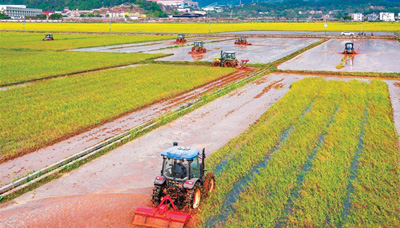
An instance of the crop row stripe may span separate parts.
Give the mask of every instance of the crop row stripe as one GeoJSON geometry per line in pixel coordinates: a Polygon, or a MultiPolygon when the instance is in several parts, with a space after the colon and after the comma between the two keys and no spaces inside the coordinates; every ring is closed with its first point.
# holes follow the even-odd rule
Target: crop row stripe
{"type": "Polygon", "coordinates": [[[251,182],[246,190],[240,197],[235,211],[228,220],[226,227],[234,227],[240,225],[246,227],[251,227],[272,226],[276,224],[277,217],[282,214],[291,192],[295,188],[296,182],[296,178],[299,174],[316,147],[321,136],[325,130],[329,127],[329,123],[337,108],[343,98],[342,95],[338,95],[334,88],[329,86],[329,82],[323,81],[319,83],[321,88],[319,96],[315,101],[312,110],[294,126],[295,131],[290,135],[288,141],[271,160],[268,166],[262,170],[260,170],[260,174],[251,182]]]}

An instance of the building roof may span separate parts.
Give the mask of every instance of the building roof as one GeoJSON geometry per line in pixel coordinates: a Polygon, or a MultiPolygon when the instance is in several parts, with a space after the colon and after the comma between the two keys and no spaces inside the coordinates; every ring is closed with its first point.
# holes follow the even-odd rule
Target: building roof
{"type": "Polygon", "coordinates": [[[188,147],[174,146],[172,147],[162,151],[161,155],[163,156],[167,156],[168,158],[179,159],[183,159],[192,160],[198,156],[200,151],[196,148],[188,147]]]}

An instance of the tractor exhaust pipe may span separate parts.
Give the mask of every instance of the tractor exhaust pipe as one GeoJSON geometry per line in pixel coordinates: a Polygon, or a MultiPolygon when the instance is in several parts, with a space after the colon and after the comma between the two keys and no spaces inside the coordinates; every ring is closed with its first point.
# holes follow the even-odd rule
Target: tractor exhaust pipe
{"type": "Polygon", "coordinates": [[[204,166],[205,168],[205,160],[206,156],[205,153],[205,149],[204,147],[202,151],[202,155],[201,170],[201,177],[200,177],[201,179],[204,175],[205,171],[204,166]]]}

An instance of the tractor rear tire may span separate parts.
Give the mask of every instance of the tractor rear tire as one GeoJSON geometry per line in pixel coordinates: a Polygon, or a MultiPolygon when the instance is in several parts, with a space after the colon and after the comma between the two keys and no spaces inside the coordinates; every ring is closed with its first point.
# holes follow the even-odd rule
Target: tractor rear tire
{"type": "Polygon", "coordinates": [[[207,173],[203,186],[203,193],[204,197],[208,197],[211,192],[215,190],[215,178],[213,174],[214,173],[207,173]]]}
{"type": "Polygon", "coordinates": [[[160,186],[161,185],[154,185],[152,197],[152,202],[157,205],[161,202],[162,198],[164,195],[163,193],[164,189],[164,185],[160,186]]]}
{"type": "Polygon", "coordinates": [[[202,194],[201,187],[199,183],[195,183],[197,184],[193,187],[193,189],[187,191],[186,196],[185,202],[186,206],[190,208],[191,209],[196,209],[200,206],[201,202],[202,194]]]}
{"type": "Polygon", "coordinates": [[[225,61],[224,63],[224,67],[232,67],[233,65],[234,64],[230,61],[225,61]]]}
{"type": "Polygon", "coordinates": [[[196,48],[197,47],[192,47],[192,52],[195,52],[196,48]]]}

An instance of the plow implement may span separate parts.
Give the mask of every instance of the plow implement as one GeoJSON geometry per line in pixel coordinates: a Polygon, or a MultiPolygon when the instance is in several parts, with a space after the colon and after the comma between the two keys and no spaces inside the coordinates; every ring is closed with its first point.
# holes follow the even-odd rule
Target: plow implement
{"type": "Polygon", "coordinates": [[[140,227],[162,227],[179,228],[183,228],[184,226],[189,220],[191,216],[190,214],[179,212],[177,208],[169,195],[166,195],[161,202],[156,208],[146,207],[140,207],[136,209],[133,224],[140,227]],[[168,200],[174,210],[168,210],[169,207],[168,200]]]}

